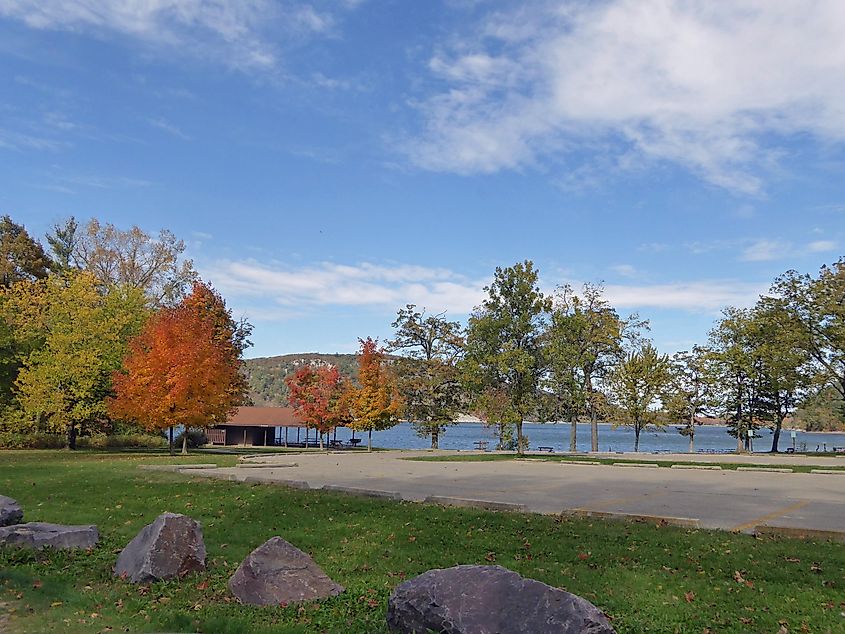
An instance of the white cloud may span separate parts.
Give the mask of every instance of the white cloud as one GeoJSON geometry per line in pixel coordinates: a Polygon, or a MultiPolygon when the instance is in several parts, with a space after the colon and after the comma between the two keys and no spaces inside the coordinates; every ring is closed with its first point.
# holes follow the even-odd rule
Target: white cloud
{"type": "Polygon", "coordinates": [[[616,273],[621,276],[626,277],[635,277],[639,272],[633,265],[629,264],[619,264],[619,265],[610,266],[610,270],[616,273]]]}
{"type": "Polygon", "coordinates": [[[706,280],[692,282],[646,285],[609,285],[605,287],[607,299],[617,308],[638,309],[643,308],[676,309],[691,311],[715,312],[727,306],[747,307],[753,305],[761,294],[767,290],[767,284],[744,283],[731,280],[706,280]]]}
{"type": "MultiPolygon", "coordinates": [[[[201,269],[202,277],[211,282],[236,306],[255,306],[247,311],[250,317],[278,320],[302,316],[327,306],[359,308],[370,307],[389,315],[409,302],[434,312],[445,311],[455,319],[467,315],[486,298],[483,288],[490,281],[486,279],[472,279],[450,270],[405,264],[388,265],[368,263],[342,264],[327,262],[296,267],[262,263],[255,260],[240,261],[220,261],[201,269]]],[[[766,288],[765,284],[744,283],[733,280],[702,280],[698,281],[644,285],[611,284],[605,286],[606,296],[613,305],[621,309],[658,309],[696,311],[715,314],[726,305],[751,306],[766,288]]],[[[580,288],[581,282],[571,281],[573,288],[580,288]]]]}
{"type": "Polygon", "coordinates": [[[191,140],[191,137],[185,133],[177,126],[162,118],[152,118],[148,120],[150,125],[182,140],[186,141],[191,140]]]}
{"type": "MultiPolygon", "coordinates": [[[[274,67],[278,61],[278,46],[286,39],[295,39],[325,33],[333,28],[334,19],[330,12],[320,12],[306,2],[297,0],[278,2],[271,0],[74,0],[0,0],[0,15],[21,20],[32,28],[69,31],[90,32],[100,35],[110,33],[131,37],[160,49],[165,48],[202,58],[210,58],[240,69],[266,69],[274,67]]],[[[353,9],[356,2],[343,2],[336,9],[353,9]]]]}
{"type": "Polygon", "coordinates": [[[808,250],[813,253],[827,252],[835,250],[837,247],[837,243],[833,241],[829,240],[820,240],[818,241],[813,241],[807,245],[808,250]]]}
{"type": "Polygon", "coordinates": [[[445,311],[460,316],[468,313],[482,300],[485,281],[472,281],[449,270],[411,265],[388,266],[365,263],[350,265],[326,262],[299,268],[266,265],[253,260],[218,262],[202,272],[204,276],[228,296],[248,298],[264,298],[285,307],[312,307],[330,305],[389,307],[392,311],[410,302],[433,311],[445,311]]]}
{"type": "Polygon", "coordinates": [[[761,239],[754,242],[745,248],[740,256],[740,260],[753,262],[762,261],[768,261],[782,258],[789,254],[792,246],[786,243],[774,240],[761,239]]]}
{"type": "Polygon", "coordinates": [[[759,193],[765,173],[782,154],[771,138],[806,133],[831,142],[845,140],[845,4],[839,0],[819,0],[810,7],[799,0],[740,0],[715,3],[708,0],[619,0],[573,3],[546,0],[512,11],[494,13],[472,34],[461,34],[434,54],[428,67],[438,87],[435,95],[417,104],[425,117],[425,131],[406,147],[413,161],[424,168],[462,173],[482,173],[517,168],[545,159],[558,160],[566,172],[577,150],[611,153],[621,167],[661,159],[682,165],[709,182],[737,192],[759,193]]]}

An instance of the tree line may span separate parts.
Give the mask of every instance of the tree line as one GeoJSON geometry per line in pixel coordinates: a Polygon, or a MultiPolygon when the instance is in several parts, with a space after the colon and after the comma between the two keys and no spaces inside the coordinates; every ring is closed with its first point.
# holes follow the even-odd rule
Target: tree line
{"type": "Polygon", "coordinates": [[[648,337],[649,323],[635,314],[622,317],[604,296],[603,286],[589,283],[577,290],[566,284],[549,296],[540,291],[538,271],[530,260],[496,270],[483,302],[470,316],[466,326],[409,305],[398,311],[394,337],[384,348],[400,356],[391,364],[407,420],[436,447],[440,436],[463,413],[472,412],[496,428],[500,447],[524,451],[529,444],[522,430],[525,420],[570,422],[569,449],[575,451],[578,424],[591,426],[591,451],[599,451],[599,420],[632,427],[638,451],[640,434],[646,428],[676,423],[693,452],[696,429],[705,417],[723,418],[740,451],[751,450],[755,430],[765,427],[773,429],[772,451],[778,451],[782,426],[800,408],[819,407],[843,429],[845,393],[845,260],[839,260],[814,276],[790,270],[779,277],[752,308],[726,307],[703,343],[671,356],[659,352],[648,337]]]}
{"type": "MultiPolygon", "coordinates": [[[[136,227],[125,230],[93,220],[81,227],[73,217],[57,225],[46,235],[47,249],[7,215],[0,220],[0,433],[19,435],[43,433],[65,435],[67,448],[75,449],[78,437],[93,434],[107,435],[138,430],[157,433],[169,427],[172,452],[174,426],[201,427],[224,421],[237,405],[244,404],[247,388],[242,369],[242,353],[250,344],[251,324],[234,319],[222,298],[211,286],[199,280],[190,260],[183,258],[185,244],[165,229],[155,237],[136,227]]],[[[183,451],[188,436],[183,434],[183,451]]]]}
{"type": "MultiPolygon", "coordinates": [[[[823,418],[828,425],[843,426],[845,394],[845,260],[840,260],[813,275],[789,271],[778,277],[752,308],[726,308],[703,343],[671,357],[658,351],[648,337],[649,323],[635,314],[622,317],[606,298],[601,284],[558,287],[550,296],[539,288],[539,273],[530,260],[496,270],[482,302],[464,324],[410,304],[399,310],[392,326],[395,334],[381,346],[371,338],[361,339],[356,379],[343,378],[336,368],[304,366],[286,380],[291,402],[305,421],[323,434],[340,425],[371,433],[406,419],[436,447],[442,434],[465,413],[475,414],[497,431],[500,447],[524,451],[529,445],[522,428],[525,421],[568,421],[570,450],[576,450],[577,425],[590,425],[592,451],[599,450],[599,421],[631,426],[637,450],[643,429],[675,423],[694,449],[695,431],[704,416],[724,419],[740,450],[751,449],[755,429],[771,427],[776,452],[783,424],[798,412],[823,418]]],[[[52,432],[64,434],[71,448],[80,434],[119,432],[128,427],[155,431],[176,425],[203,427],[223,420],[247,398],[241,356],[250,343],[251,325],[233,318],[222,297],[199,278],[184,253],[185,245],[167,230],[153,236],[136,227],[125,230],[93,220],[80,226],[73,217],[57,225],[46,235],[47,249],[8,216],[0,217],[0,433],[52,432]]]]}

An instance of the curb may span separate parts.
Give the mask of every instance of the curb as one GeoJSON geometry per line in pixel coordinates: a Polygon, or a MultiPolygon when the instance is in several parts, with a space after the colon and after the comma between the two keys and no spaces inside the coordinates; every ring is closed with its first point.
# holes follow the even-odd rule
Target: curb
{"type": "Polygon", "coordinates": [[[428,496],[422,501],[427,504],[434,504],[444,506],[452,506],[466,508],[471,508],[495,511],[525,512],[526,508],[524,504],[509,503],[492,501],[451,497],[441,496],[428,496]]]}
{"type": "Polygon", "coordinates": [[[140,465],[141,470],[149,471],[178,472],[182,470],[203,469],[211,469],[218,468],[218,465],[210,463],[197,463],[199,464],[155,465],[140,465]]]}
{"type": "Polygon", "coordinates": [[[279,468],[294,467],[299,467],[298,463],[243,463],[237,465],[237,469],[256,469],[260,468],[269,469],[279,468]]]}
{"type": "Polygon", "coordinates": [[[845,470],[820,469],[811,469],[809,473],[820,474],[832,474],[845,475],[845,470]]]}
{"type": "Polygon", "coordinates": [[[598,465],[600,466],[603,464],[599,461],[583,460],[560,460],[559,463],[566,466],[575,465],[581,465],[594,466],[598,465]]]}
{"type": "Polygon", "coordinates": [[[792,468],[759,467],[752,467],[740,466],[735,468],[738,471],[765,472],[782,473],[792,473],[794,472],[792,468]]]}
{"type": "Polygon", "coordinates": [[[612,520],[639,522],[646,522],[669,525],[684,528],[700,528],[700,520],[696,518],[691,518],[647,515],[639,514],[618,512],[596,511],[585,509],[566,509],[561,513],[564,515],[582,518],[594,518],[612,520]]]}
{"type": "Polygon", "coordinates": [[[680,464],[674,464],[669,467],[675,469],[691,469],[714,470],[722,470],[722,467],[719,465],[702,465],[680,464]]]}
{"type": "Polygon", "coordinates": [[[325,491],[336,492],[349,494],[363,497],[387,499],[397,501],[402,501],[403,499],[400,492],[358,488],[336,485],[326,485],[321,488],[325,491]]]}
{"type": "Polygon", "coordinates": [[[833,531],[814,529],[808,529],[778,526],[758,525],[753,530],[753,535],[758,536],[785,537],[794,539],[825,540],[840,542],[845,544],[845,532],[841,531],[833,531]]]}
{"type": "Polygon", "coordinates": [[[611,464],[612,466],[621,467],[648,468],[660,468],[660,465],[651,463],[632,463],[616,462],[611,464]]]}

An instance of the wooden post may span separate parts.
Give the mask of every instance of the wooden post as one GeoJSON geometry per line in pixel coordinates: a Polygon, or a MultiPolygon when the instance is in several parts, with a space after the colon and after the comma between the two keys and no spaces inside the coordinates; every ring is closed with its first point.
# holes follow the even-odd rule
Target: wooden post
{"type": "Polygon", "coordinates": [[[285,426],[285,430],[284,445],[287,449],[288,445],[288,430],[289,430],[288,426],[285,426]]]}
{"type": "Polygon", "coordinates": [[[243,446],[245,447],[247,443],[246,444],[247,432],[247,428],[244,428],[243,435],[243,446]]]}
{"type": "Polygon", "coordinates": [[[266,428],[265,427],[264,440],[264,445],[266,448],[267,444],[267,433],[268,429],[266,428]]]}

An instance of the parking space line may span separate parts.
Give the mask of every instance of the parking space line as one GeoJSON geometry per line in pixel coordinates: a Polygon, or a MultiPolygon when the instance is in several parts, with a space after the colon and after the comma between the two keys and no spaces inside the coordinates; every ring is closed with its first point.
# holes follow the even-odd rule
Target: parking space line
{"type": "Polygon", "coordinates": [[[734,526],[729,530],[736,532],[740,532],[754,527],[767,521],[800,509],[810,504],[810,501],[801,501],[767,514],[755,518],[745,523],[734,526]]]}

